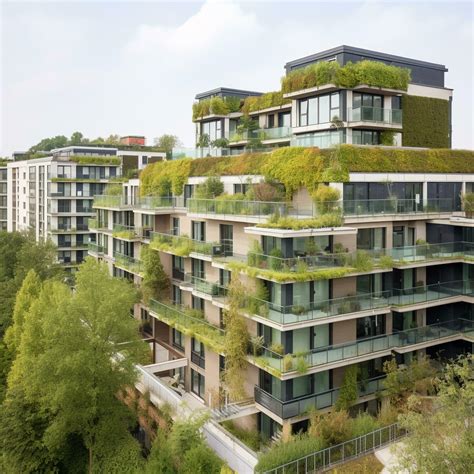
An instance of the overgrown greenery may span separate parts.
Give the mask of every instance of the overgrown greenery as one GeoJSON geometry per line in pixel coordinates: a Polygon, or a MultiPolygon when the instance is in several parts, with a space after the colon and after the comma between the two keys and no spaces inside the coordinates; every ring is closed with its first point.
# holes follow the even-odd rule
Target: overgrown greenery
{"type": "Polygon", "coordinates": [[[449,133],[449,101],[441,99],[409,95],[403,95],[403,146],[437,148],[447,148],[450,146],[449,133]]]}
{"type": "Polygon", "coordinates": [[[84,165],[121,165],[121,158],[104,156],[105,157],[99,157],[74,155],[69,157],[69,160],[73,162],[84,165]]]}
{"type": "Polygon", "coordinates": [[[194,121],[209,115],[226,115],[232,112],[238,112],[241,104],[241,99],[236,97],[221,97],[217,96],[211,98],[198,101],[198,102],[193,103],[192,111],[193,109],[192,117],[194,121]]]}
{"type": "Polygon", "coordinates": [[[140,173],[140,192],[142,196],[151,195],[165,196],[178,195],[182,195],[184,186],[190,175],[192,159],[181,159],[172,161],[158,162],[149,165],[140,173]]]}
{"type": "Polygon", "coordinates": [[[142,298],[145,303],[148,304],[150,298],[158,299],[159,300],[165,297],[170,286],[170,280],[163,268],[160,257],[159,252],[154,251],[147,245],[141,247],[141,254],[140,256],[143,263],[144,270],[142,283],[141,287],[142,291],[142,298]]]}
{"type": "Polygon", "coordinates": [[[260,450],[263,443],[262,435],[259,431],[255,429],[250,429],[252,430],[242,428],[236,425],[232,420],[222,422],[222,425],[233,435],[256,452],[260,450]]]}
{"type": "Polygon", "coordinates": [[[226,351],[224,381],[226,389],[233,400],[238,400],[246,396],[243,381],[245,377],[247,366],[247,354],[250,338],[246,324],[246,320],[241,311],[246,295],[246,289],[238,279],[233,279],[229,285],[228,294],[228,306],[224,313],[224,321],[226,329],[225,343],[226,351]]]}
{"type": "Polygon", "coordinates": [[[328,84],[334,84],[339,87],[348,88],[353,88],[359,85],[366,84],[371,86],[388,88],[400,90],[407,90],[410,77],[410,73],[409,69],[388,65],[375,61],[364,60],[356,63],[350,62],[341,67],[336,61],[328,62],[322,61],[308,66],[304,68],[297,69],[284,76],[281,81],[283,93],[288,93],[300,90],[328,84]]]}
{"type": "Polygon", "coordinates": [[[353,364],[345,369],[343,380],[342,384],[339,391],[339,395],[335,405],[335,410],[345,410],[349,409],[352,404],[357,400],[358,396],[358,387],[357,378],[359,370],[357,364],[353,364]]]}
{"type": "Polygon", "coordinates": [[[287,99],[283,98],[283,94],[280,90],[263,94],[260,96],[250,96],[245,99],[241,108],[241,112],[247,115],[250,113],[269,108],[274,107],[281,106],[290,103],[292,99],[287,99]]]}
{"type": "Polygon", "coordinates": [[[400,416],[401,425],[409,431],[410,435],[403,443],[403,449],[396,450],[397,465],[393,467],[399,472],[413,472],[413,466],[416,466],[416,472],[427,472],[435,474],[471,472],[474,464],[474,372],[473,368],[474,358],[471,354],[460,357],[452,363],[448,364],[442,376],[436,380],[437,396],[434,410],[427,413],[419,396],[411,396],[408,401],[409,412],[400,416]]]}
{"type": "Polygon", "coordinates": [[[212,199],[223,194],[224,190],[224,185],[221,180],[218,176],[209,176],[204,182],[196,187],[195,196],[196,198],[207,199],[212,199]]]}

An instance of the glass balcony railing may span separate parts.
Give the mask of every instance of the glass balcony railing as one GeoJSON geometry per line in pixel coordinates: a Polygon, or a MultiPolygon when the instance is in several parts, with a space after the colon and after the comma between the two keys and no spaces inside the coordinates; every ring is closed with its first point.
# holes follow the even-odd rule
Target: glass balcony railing
{"type": "Polygon", "coordinates": [[[206,294],[210,296],[225,296],[227,293],[227,289],[219,284],[218,282],[210,282],[204,279],[185,273],[184,278],[184,283],[190,285],[195,291],[200,292],[206,294]]]}
{"type": "Polygon", "coordinates": [[[288,373],[296,370],[301,371],[308,369],[355,358],[384,352],[422,343],[440,340],[457,335],[465,335],[474,340],[474,322],[460,319],[407,330],[387,335],[376,336],[346,343],[318,348],[301,355],[292,354],[282,355],[265,348],[259,358],[263,365],[276,370],[281,373],[288,373]]]}
{"type": "MultiPolygon", "coordinates": [[[[307,395],[286,401],[283,401],[259,387],[255,385],[254,390],[255,401],[282,419],[286,419],[302,415],[315,408],[319,410],[331,407],[335,404],[339,396],[340,388],[331,389],[320,393],[307,395]]],[[[362,397],[382,391],[384,387],[383,384],[386,376],[381,376],[358,382],[358,396],[362,397]]]]}
{"type": "Polygon", "coordinates": [[[278,214],[281,216],[289,215],[290,212],[298,214],[298,209],[290,204],[285,202],[275,202],[255,201],[216,199],[198,199],[194,198],[187,200],[187,209],[189,213],[213,215],[257,216],[257,217],[264,216],[268,217],[274,214],[278,214]]]}
{"type": "Polygon", "coordinates": [[[317,132],[312,134],[296,135],[292,137],[291,142],[291,146],[306,147],[310,147],[329,148],[333,146],[345,143],[344,131],[332,132],[317,132]]]}
{"type": "Polygon", "coordinates": [[[288,139],[292,136],[292,129],[289,127],[276,127],[274,128],[270,128],[260,129],[248,132],[249,131],[241,132],[234,132],[229,135],[229,143],[237,142],[246,141],[250,139],[255,139],[263,141],[265,140],[288,139]]]}
{"type": "Polygon", "coordinates": [[[131,208],[132,206],[130,202],[129,203],[127,198],[121,195],[94,195],[93,208],[131,208]]]}
{"type": "Polygon", "coordinates": [[[362,294],[309,303],[294,304],[289,306],[284,306],[252,297],[249,297],[247,301],[247,310],[252,314],[258,315],[280,324],[292,324],[322,319],[335,316],[371,310],[378,310],[389,307],[391,291],[382,291],[382,292],[362,294]]]}
{"type": "Polygon", "coordinates": [[[436,260],[463,258],[474,258],[474,244],[469,242],[450,242],[452,243],[430,244],[429,243],[420,245],[400,247],[386,250],[386,254],[391,256],[396,263],[412,263],[436,260]]]}
{"type": "Polygon", "coordinates": [[[345,216],[373,215],[382,214],[406,214],[429,213],[452,212],[461,210],[456,198],[438,199],[429,199],[427,203],[423,203],[421,200],[411,199],[399,199],[394,197],[386,199],[350,200],[344,199],[342,203],[343,207],[343,212],[345,216]]]}
{"type": "Polygon", "coordinates": [[[149,210],[160,209],[165,209],[184,208],[184,197],[164,196],[145,196],[139,198],[135,200],[133,207],[139,209],[145,209],[149,210]]]}
{"type": "Polygon", "coordinates": [[[142,261],[133,257],[128,256],[115,251],[114,251],[113,255],[115,260],[115,265],[128,271],[135,274],[140,274],[144,272],[144,267],[142,261]]]}
{"type": "Polygon", "coordinates": [[[91,242],[89,243],[88,244],[88,249],[89,253],[102,254],[104,253],[104,246],[96,244],[96,243],[91,242]]]}
{"type": "Polygon", "coordinates": [[[402,125],[402,110],[396,109],[389,109],[376,107],[364,106],[354,108],[349,108],[349,122],[359,122],[363,121],[380,123],[402,125]]]}

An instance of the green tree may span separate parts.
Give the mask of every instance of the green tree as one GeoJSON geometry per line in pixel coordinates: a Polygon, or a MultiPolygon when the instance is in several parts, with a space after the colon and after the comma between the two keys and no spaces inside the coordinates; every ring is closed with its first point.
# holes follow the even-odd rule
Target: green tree
{"type": "Polygon", "coordinates": [[[197,186],[196,191],[196,198],[207,199],[211,199],[221,195],[224,191],[224,184],[218,176],[209,176],[203,183],[197,186]]]}
{"type": "Polygon", "coordinates": [[[342,385],[339,391],[339,395],[335,405],[335,410],[346,410],[357,400],[358,396],[358,391],[357,376],[359,371],[358,366],[355,364],[346,368],[344,374],[342,385]]]}
{"type": "MultiPolygon", "coordinates": [[[[22,387],[28,401],[38,403],[42,409],[51,414],[51,419],[43,437],[44,444],[51,452],[57,452],[64,446],[69,436],[78,435],[88,452],[88,472],[104,472],[101,467],[111,460],[107,454],[123,447],[130,457],[132,440],[128,431],[131,420],[130,412],[118,399],[116,395],[121,388],[134,384],[136,377],[134,364],[143,354],[144,347],[138,336],[138,322],[130,318],[129,312],[137,297],[135,290],[127,282],[111,277],[106,266],[87,258],[77,273],[74,293],[64,284],[56,281],[45,283],[39,297],[32,305],[23,323],[24,329],[18,352],[9,377],[9,392],[15,387],[22,387]]],[[[139,460],[133,460],[132,465],[139,464],[139,460]]]]}
{"type": "Polygon", "coordinates": [[[167,154],[167,156],[170,156],[173,148],[181,146],[181,143],[179,139],[176,135],[164,134],[159,137],[155,138],[154,141],[155,145],[163,149],[167,154]]]}
{"type": "Polygon", "coordinates": [[[166,294],[170,287],[170,281],[162,265],[159,252],[152,249],[148,246],[143,246],[141,250],[141,260],[143,261],[144,269],[144,275],[142,283],[142,291],[143,301],[148,302],[150,298],[152,298],[160,300],[170,295],[166,294]]]}
{"type": "Polygon", "coordinates": [[[241,309],[244,305],[246,290],[240,281],[232,279],[228,289],[228,309],[224,311],[224,320],[226,329],[225,344],[226,350],[224,380],[226,388],[231,398],[237,400],[245,397],[246,394],[242,382],[245,378],[245,373],[247,365],[247,350],[249,343],[249,335],[245,319],[242,314],[241,309]]]}
{"type": "Polygon", "coordinates": [[[400,416],[400,424],[409,431],[409,435],[397,452],[398,465],[396,466],[397,472],[411,472],[437,474],[452,473],[464,473],[471,472],[474,465],[474,382],[473,355],[462,356],[452,363],[448,364],[442,377],[437,380],[438,396],[435,403],[435,409],[429,414],[424,411],[420,396],[414,395],[410,396],[408,405],[409,411],[405,414],[400,416]]]}
{"type": "Polygon", "coordinates": [[[30,148],[29,151],[33,153],[44,151],[49,151],[53,149],[58,148],[64,147],[68,145],[68,140],[66,136],[62,135],[57,136],[43,139],[38,143],[30,148]]]}
{"type": "Polygon", "coordinates": [[[71,137],[68,143],[70,145],[79,145],[84,142],[84,137],[82,133],[77,131],[71,135],[71,137]]]}

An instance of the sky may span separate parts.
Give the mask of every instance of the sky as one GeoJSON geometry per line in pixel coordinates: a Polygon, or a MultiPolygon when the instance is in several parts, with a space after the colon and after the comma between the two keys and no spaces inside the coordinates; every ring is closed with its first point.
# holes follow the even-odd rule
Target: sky
{"type": "Polygon", "coordinates": [[[178,136],[185,146],[194,146],[194,129],[191,119],[191,106],[196,94],[219,86],[265,92],[279,89],[284,64],[288,61],[343,44],[444,64],[449,68],[444,85],[454,89],[453,110],[453,147],[474,149],[474,121],[474,34],[473,2],[353,1],[229,1],[220,0],[163,2],[159,1],[32,1],[0,0],[0,93],[0,156],[27,149],[45,137],[71,134],[76,130],[91,138],[113,134],[146,135],[148,144],[153,144],[153,138],[166,133],[178,136]]]}

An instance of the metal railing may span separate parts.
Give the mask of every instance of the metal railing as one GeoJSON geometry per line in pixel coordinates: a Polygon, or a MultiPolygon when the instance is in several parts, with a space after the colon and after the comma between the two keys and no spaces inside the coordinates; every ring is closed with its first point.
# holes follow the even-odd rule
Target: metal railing
{"type": "MultiPolygon", "coordinates": [[[[283,419],[287,419],[307,413],[310,408],[323,409],[333,406],[336,402],[339,396],[340,388],[336,388],[317,393],[299,397],[287,401],[283,401],[259,387],[255,385],[254,390],[255,401],[283,419]]],[[[358,382],[358,396],[361,397],[380,392],[383,388],[383,382],[385,379],[385,375],[358,382]]]]}
{"type": "Polygon", "coordinates": [[[88,250],[90,253],[103,254],[105,249],[104,246],[91,242],[89,242],[88,245],[88,250]]]}
{"type": "Polygon", "coordinates": [[[127,208],[131,209],[132,205],[127,196],[117,195],[94,195],[93,208],[127,208]]]}
{"type": "Polygon", "coordinates": [[[349,122],[355,122],[366,121],[387,124],[402,125],[402,110],[398,109],[389,109],[377,107],[365,106],[359,106],[361,107],[350,108],[348,109],[349,115],[349,122]]]}
{"type": "Polygon", "coordinates": [[[144,196],[136,199],[133,205],[134,208],[141,209],[149,210],[158,209],[167,209],[184,208],[184,197],[164,196],[144,196]]]}
{"type": "Polygon", "coordinates": [[[372,354],[394,350],[408,346],[441,339],[453,336],[474,333],[474,322],[460,319],[402,331],[386,335],[375,336],[345,343],[318,348],[301,355],[291,354],[284,356],[266,348],[262,348],[262,357],[266,365],[283,373],[291,372],[303,367],[308,368],[316,367],[372,354]]]}
{"type": "Polygon", "coordinates": [[[331,447],[326,448],[277,467],[266,471],[255,471],[260,474],[296,474],[313,473],[326,470],[332,466],[361,456],[400,439],[406,435],[406,430],[401,427],[398,423],[381,428],[361,436],[331,447]]]}
{"type": "Polygon", "coordinates": [[[191,286],[195,291],[203,293],[212,296],[225,296],[227,293],[227,288],[223,287],[217,282],[210,282],[202,278],[197,277],[185,272],[183,281],[191,286]]]}

